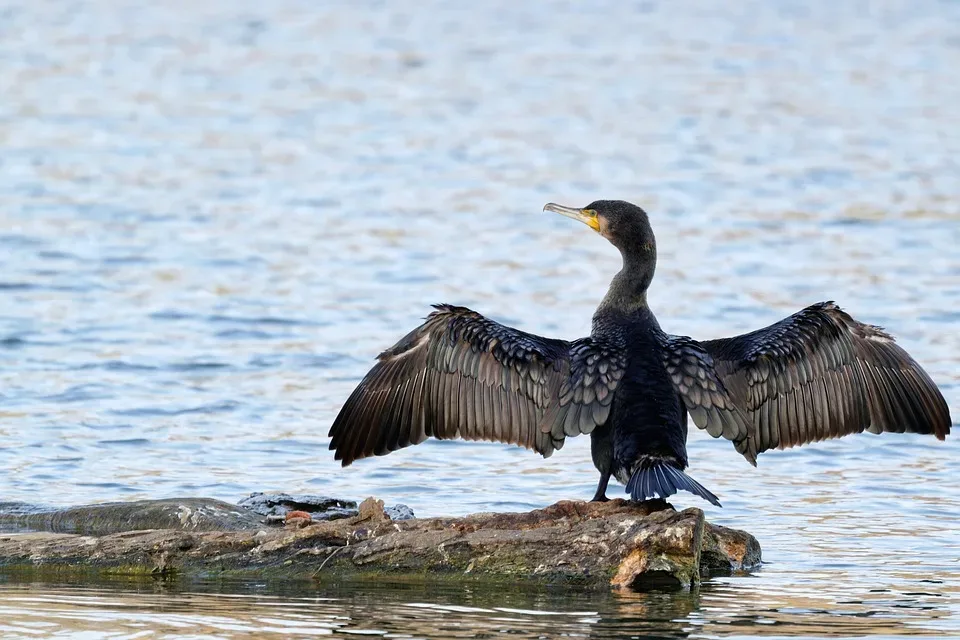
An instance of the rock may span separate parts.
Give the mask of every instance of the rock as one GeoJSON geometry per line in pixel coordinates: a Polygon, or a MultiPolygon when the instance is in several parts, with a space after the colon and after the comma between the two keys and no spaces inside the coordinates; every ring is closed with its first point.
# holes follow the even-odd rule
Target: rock
{"type": "Polygon", "coordinates": [[[761,550],[758,542],[753,536],[746,532],[707,523],[701,553],[701,567],[712,575],[728,574],[749,571],[761,565],[761,550]]]}
{"type": "MultiPolygon", "coordinates": [[[[291,494],[275,492],[270,493],[256,492],[240,501],[238,505],[266,517],[270,521],[282,521],[290,511],[301,511],[309,514],[313,520],[322,521],[349,518],[358,515],[357,502],[307,494],[291,494]]],[[[414,511],[408,506],[400,504],[383,509],[392,520],[403,520],[415,518],[414,511]]]]}
{"type": "Polygon", "coordinates": [[[264,516],[284,518],[289,511],[300,511],[308,513],[315,520],[333,520],[347,518],[357,515],[357,502],[307,494],[291,494],[276,492],[267,493],[257,492],[241,500],[237,505],[264,516]]]}
{"type": "MultiPolygon", "coordinates": [[[[285,521],[285,526],[288,528],[302,528],[308,526],[313,522],[311,518],[307,517],[288,517],[285,521]]],[[[302,512],[294,512],[297,513],[304,513],[302,512]]]]}
{"type": "Polygon", "coordinates": [[[402,504],[398,504],[390,507],[385,507],[384,512],[391,520],[408,520],[416,518],[414,512],[409,506],[402,504]]]}
{"type": "MultiPolygon", "coordinates": [[[[0,517],[15,517],[47,512],[55,510],[54,508],[42,505],[37,505],[20,502],[0,502],[0,517]]],[[[1,525],[5,521],[0,521],[1,525]]]]}
{"type": "Polygon", "coordinates": [[[288,511],[284,519],[285,521],[285,526],[289,527],[302,528],[312,523],[312,518],[310,514],[304,511],[288,511]]]}
{"type": "Polygon", "coordinates": [[[107,503],[56,509],[48,507],[33,507],[20,503],[0,503],[0,530],[11,531],[27,530],[98,535],[149,529],[171,529],[189,531],[235,531],[256,529],[263,527],[263,519],[234,505],[217,500],[202,498],[173,499],[107,503]]]}
{"type": "Polygon", "coordinates": [[[573,584],[593,588],[641,590],[687,588],[697,584],[703,575],[751,570],[760,563],[760,545],[747,533],[707,524],[700,509],[676,510],[618,500],[605,503],[562,502],[527,513],[493,513],[454,518],[392,520],[379,500],[370,498],[360,504],[354,517],[332,521],[308,522],[302,527],[209,532],[174,530],[134,531],[95,537],[49,533],[0,535],[0,575],[12,571],[38,574],[71,572],[120,574],[129,573],[176,574],[194,578],[230,577],[334,580],[385,579],[506,583],[573,584]]]}

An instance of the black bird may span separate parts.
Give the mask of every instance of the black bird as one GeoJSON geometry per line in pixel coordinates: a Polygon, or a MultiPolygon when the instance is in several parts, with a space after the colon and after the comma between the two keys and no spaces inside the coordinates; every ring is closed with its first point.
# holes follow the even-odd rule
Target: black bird
{"type": "Polygon", "coordinates": [[[952,423],[944,398],[924,370],[880,328],[858,322],[830,301],[812,305],[766,328],[735,337],[701,342],[663,332],[645,297],[656,267],[656,242],[645,211],[624,201],[597,201],[580,210],[549,203],[543,208],[583,222],[620,250],[624,264],[593,317],[591,336],[571,341],[540,337],[500,324],[464,307],[437,304],[424,323],[383,353],[346,402],[330,430],[330,447],[345,467],[358,458],[389,453],[432,437],[443,439],[489,440],[521,445],[548,457],[569,437],[590,433],[593,462],[601,475],[593,501],[604,501],[610,475],[622,482],[633,500],[666,498],[682,488],[720,506],[716,496],[686,474],[687,416],[714,437],[724,436],[755,466],[757,454],[772,448],[785,448],[864,431],[932,434],[943,441],[952,423]]]}

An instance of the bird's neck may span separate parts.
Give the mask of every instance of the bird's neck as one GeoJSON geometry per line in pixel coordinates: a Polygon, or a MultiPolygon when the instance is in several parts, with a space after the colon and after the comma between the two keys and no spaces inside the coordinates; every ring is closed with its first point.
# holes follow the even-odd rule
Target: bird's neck
{"type": "Polygon", "coordinates": [[[606,295],[600,306],[600,309],[620,311],[626,313],[632,313],[647,308],[647,291],[652,281],[656,264],[655,254],[651,255],[636,256],[625,254],[623,258],[623,267],[614,277],[606,295]]]}

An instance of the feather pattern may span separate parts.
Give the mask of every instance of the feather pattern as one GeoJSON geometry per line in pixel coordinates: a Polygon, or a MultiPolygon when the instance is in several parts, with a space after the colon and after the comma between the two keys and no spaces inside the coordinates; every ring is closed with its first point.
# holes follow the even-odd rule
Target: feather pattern
{"type": "Polygon", "coordinates": [[[438,304],[425,322],[383,353],[345,403],[330,430],[330,447],[345,467],[358,458],[385,454],[429,438],[497,441],[531,448],[546,457],[562,446],[565,437],[588,433],[607,422],[615,390],[625,368],[624,355],[614,346],[590,337],[571,342],[535,336],[497,323],[467,308],[438,304]]]}
{"type": "Polygon", "coordinates": [[[666,370],[687,411],[697,426],[716,438],[721,436],[734,442],[736,448],[755,464],[755,453],[750,443],[750,432],[747,419],[728,392],[716,371],[713,359],[700,343],[688,337],[667,335],[661,337],[662,353],[666,370]]]}
{"type": "Polygon", "coordinates": [[[748,416],[750,449],[744,453],[748,458],[771,448],[786,448],[863,431],[932,434],[942,441],[950,431],[951,419],[944,398],[925,371],[883,329],[857,321],[830,301],[812,305],[773,325],[748,334],[700,343],[714,360],[717,373],[736,403],[748,416]]]}

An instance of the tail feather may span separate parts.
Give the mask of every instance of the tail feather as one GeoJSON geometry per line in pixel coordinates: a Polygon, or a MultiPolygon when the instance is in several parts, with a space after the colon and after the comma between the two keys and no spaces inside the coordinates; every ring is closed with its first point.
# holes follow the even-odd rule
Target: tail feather
{"type": "Polygon", "coordinates": [[[699,496],[718,507],[722,506],[716,496],[688,475],[667,462],[659,462],[652,465],[637,468],[634,472],[626,486],[626,490],[633,500],[640,501],[655,498],[665,499],[674,494],[679,490],[683,490],[699,496]]]}

